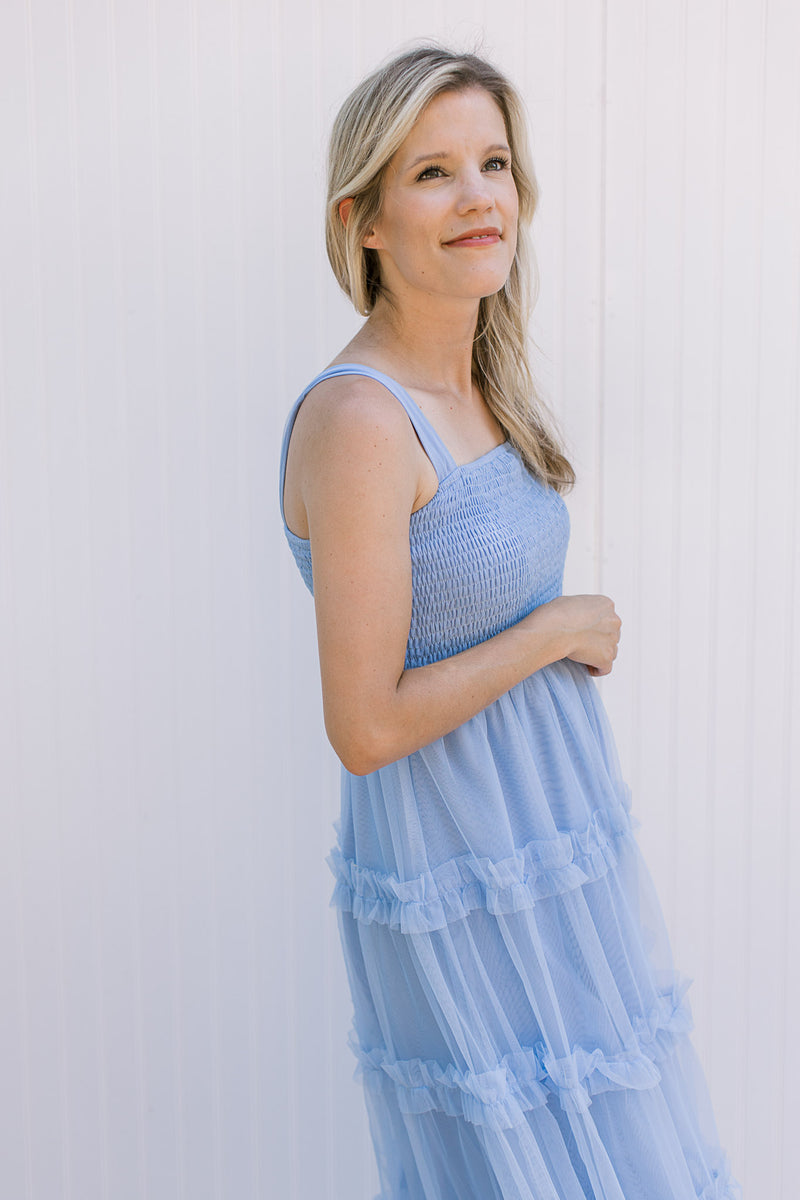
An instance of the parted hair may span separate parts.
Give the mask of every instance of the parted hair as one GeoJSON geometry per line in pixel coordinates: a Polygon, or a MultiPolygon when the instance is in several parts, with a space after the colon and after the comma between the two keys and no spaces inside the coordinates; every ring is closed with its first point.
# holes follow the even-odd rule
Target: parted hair
{"type": "Polygon", "coordinates": [[[559,444],[553,424],[535,388],[528,359],[527,326],[536,293],[537,276],[527,230],[538,203],[538,188],[529,152],[525,111],[520,97],[508,80],[489,63],[474,55],[453,52],[439,45],[425,45],[400,54],[363,80],[346,99],[335,120],[329,145],[326,239],[328,257],[337,280],[360,314],[369,316],[383,291],[378,253],[362,245],[381,211],[383,181],[386,167],[430,101],[442,93],[480,87],[492,96],[503,114],[511,155],[511,167],[519,198],[519,217],[516,253],[508,279],[499,292],[481,299],[472,356],[473,379],[483,398],[532,473],[561,492],[574,484],[574,473],[559,444]],[[339,214],[339,203],[349,197],[353,202],[345,227],[339,214]]]}

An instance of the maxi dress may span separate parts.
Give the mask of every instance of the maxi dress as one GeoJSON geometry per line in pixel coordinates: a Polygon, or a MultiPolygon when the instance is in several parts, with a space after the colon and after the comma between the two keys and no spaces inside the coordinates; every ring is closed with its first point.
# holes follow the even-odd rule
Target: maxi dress
{"type": "MultiPolygon", "coordinates": [[[[688,1036],[691,1020],[683,981],[673,969],[663,918],[633,836],[628,789],[622,779],[606,715],[588,668],[566,659],[538,670],[458,728],[408,756],[360,778],[342,770],[341,816],[331,862],[336,880],[334,895],[354,1007],[353,1046],[362,1076],[384,1200],[733,1200],[741,1194],[720,1148],[704,1078],[688,1036]]],[[[561,593],[569,521],[561,496],[532,477],[508,441],[469,464],[458,465],[416,403],[394,380],[358,363],[331,367],[311,382],[288,416],[281,456],[281,501],[289,440],[299,404],[317,383],[332,376],[365,375],[383,384],[403,406],[439,478],[438,492],[408,523],[414,599],[405,662],[407,669],[444,659],[493,636],[561,593]]],[[[306,583],[313,592],[310,544],[286,528],[287,539],[306,583]]]]}

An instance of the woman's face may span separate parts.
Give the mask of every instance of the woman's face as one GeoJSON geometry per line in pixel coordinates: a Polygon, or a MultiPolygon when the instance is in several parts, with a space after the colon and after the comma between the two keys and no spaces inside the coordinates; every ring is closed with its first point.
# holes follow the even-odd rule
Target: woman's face
{"type": "Polygon", "coordinates": [[[510,271],[516,248],[518,202],[504,117],[492,96],[481,88],[443,93],[433,99],[388,165],[383,188],[382,211],[364,245],[379,252],[382,282],[397,301],[424,295],[476,300],[502,289],[510,271]]]}

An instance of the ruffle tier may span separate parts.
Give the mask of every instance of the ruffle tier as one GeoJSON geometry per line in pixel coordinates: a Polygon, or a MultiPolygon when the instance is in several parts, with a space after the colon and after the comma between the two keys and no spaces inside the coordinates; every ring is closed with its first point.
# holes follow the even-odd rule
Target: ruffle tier
{"type": "Polygon", "coordinates": [[[364,922],[378,922],[405,933],[433,932],[481,907],[494,915],[508,914],[532,908],[538,900],[553,896],[598,879],[616,867],[618,840],[632,838],[632,827],[626,811],[620,806],[614,813],[595,811],[584,829],[563,832],[552,838],[534,840],[499,862],[465,853],[411,879],[401,880],[395,874],[364,867],[346,858],[336,846],[327,860],[337,880],[331,903],[364,922]]]}
{"type": "MultiPolygon", "coordinates": [[[[386,1200],[693,1200],[741,1200],[741,1192],[720,1149],[704,1140],[692,1091],[698,1069],[688,1040],[678,1032],[658,1046],[657,1082],[637,1087],[603,1077],[591,1099],[591,1109],[561,1105],[559,1097],[539,1077],[543,1065],[538,1055],[526,1055],[521,1062],[504,1063],[494,1077],[457,1078],[438,1064],[403,1064],[401,1083],[385,1061],[360,1060],[386,1200]],[[497,1120],[498,1103],[491,1089],[506,1090],[512,1085],[518,1092],[503,1110],[510,1123],[497,1120]]],[[[577,1056],[570,1069],[585,1069],[584,1083],[588,1085],[594,1073],[591,1065],[577,1056]]]]}
{"type": "Polygon", "coordinates": [[[548,1103],[555,1096],[564,1111],[586,1112],[593,1096],[610,1090],[643,1089],[655,1087],[662,1079],[657,1064],[673,1051],[676,1037],[688,1033],[692,1027],[691,1011],[683,998],[689,982],[684,980],[671,994],[662,997],[645,1020],[637,1020],[637,1048],[612,1056],[597,1047],[591,1051],[577,1045],[567,1057],[555,1058],[544,1042],[505,1055],[494,1069],[480,1072],[462,1070],[430,1060],[394,1060],[382,1049],[364,1050],[353,1032],[349,1043],[359,1062],[357,1075],[362,1077],[371,1072],[382,1072],[395,1086],[399,1110],[409,1115],[435,1111],[498,1131],[519,1125],[528,1111],[548,1103]]]}

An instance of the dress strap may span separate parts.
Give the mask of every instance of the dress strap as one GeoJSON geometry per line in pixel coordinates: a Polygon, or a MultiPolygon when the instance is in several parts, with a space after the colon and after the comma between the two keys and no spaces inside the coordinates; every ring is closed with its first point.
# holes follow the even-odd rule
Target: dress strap
{"type": "Polygon", "coordinates": [[[285,473],[290,437],[299,408],[308,393],[318,384],[326,379],[338,376],[357,375],[369,377],[382,384],[399,402],[406,412],[425,452],[431,461],[440,482],[456,468],[456,462],[427,418],[405,389],[390,377],[375,369],[362,364],[348,363],[329,367],[314,378],[303,391],[291,409],[284,430],[281,452],[279,478],[281,511],[283,515],[283,498],[285,473]]]}

